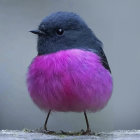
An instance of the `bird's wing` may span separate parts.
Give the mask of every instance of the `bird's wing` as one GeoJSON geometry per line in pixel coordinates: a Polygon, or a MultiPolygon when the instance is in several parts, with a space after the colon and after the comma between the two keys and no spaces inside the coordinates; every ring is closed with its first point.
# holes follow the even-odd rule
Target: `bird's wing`
{"type": "Polygon", "coordinates": [[[91,45],[90,46],[88,49],[91,51],[92,51],[98,55],[101,59],[102,64],[108,71],[109,69],[110,74],[111,73],[111,69],[110,68],[106,57],[103,49],[103,45],[101,41],[96,38],[96,41],[91,45]]]}
{"type": "Polygon", "coordinates": [[[110,71],[111,74],[111,72],[107,59],[103,50],[103,48],[100,48],[99,54],[98,54],[101,58],[102,65],[108,70],[110,71]]]}

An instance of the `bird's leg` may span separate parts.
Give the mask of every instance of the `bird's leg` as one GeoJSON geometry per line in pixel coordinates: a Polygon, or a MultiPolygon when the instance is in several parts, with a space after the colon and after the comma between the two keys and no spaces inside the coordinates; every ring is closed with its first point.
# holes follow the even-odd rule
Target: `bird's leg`
{"type": "Polygon", "coordinates": [[[49,110],[46,120],[45,121],[44,128],[47,132],[47,124],[49,117],[49,116],[51,112],[51,110],[49,110]]]}
{"type": "Polygon", "coordinates": [[[86,113],[86,111],[84,111],[85,121],[86,119],[87,130],[82,133],[83,134],[90,134],[91,132],[89,125],[88,119],[86,113]]]}
{"type": "Polygon", "coordinates": [[[44,133],[51,134],[55,133],[56,132],[47,130],[47,124],[49,117],[49,116],[51,112],[51,110],[49,110],[46,120],[45,119],[44,129],[46,132],[44,133]]]}

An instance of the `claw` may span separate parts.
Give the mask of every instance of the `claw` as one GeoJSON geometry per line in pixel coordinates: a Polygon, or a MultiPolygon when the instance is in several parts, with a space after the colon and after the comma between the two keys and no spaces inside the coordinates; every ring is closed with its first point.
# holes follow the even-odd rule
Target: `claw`
{"type": "Polygon", "coordinates": [[[89,129],[85,130],[87,131],[81,130],[82,131],[81,135],[91,135],[91,130],[89,129]]]}
{"type": "Polygon", "coordinates": [[[54,131],[46,130],[42,131],[46,134],[56,134],[56,132],[54,131]]]}

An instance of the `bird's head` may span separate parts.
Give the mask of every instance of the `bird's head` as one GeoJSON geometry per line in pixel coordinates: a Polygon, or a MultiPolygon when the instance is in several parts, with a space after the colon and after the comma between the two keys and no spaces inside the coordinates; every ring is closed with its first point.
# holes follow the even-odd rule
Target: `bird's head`
{"type": "Polygon", "coordinates": [[[94,44],[96,45],[101,43],[93,33],[87,25],[77,14],[70,12],[56,12],[58,13],[54,13],[42,20],[37,30],[30,31],[33,33],[38,35],[38,41],[37,45],[38,55],[48,54],[62,50],[77,48],[83,49],[89,48],[93,48],[94,44]]]}

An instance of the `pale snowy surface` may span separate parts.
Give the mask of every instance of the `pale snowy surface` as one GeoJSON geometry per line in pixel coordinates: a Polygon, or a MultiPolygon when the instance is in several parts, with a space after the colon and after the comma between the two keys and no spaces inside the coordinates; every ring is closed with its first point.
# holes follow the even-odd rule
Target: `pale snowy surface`
{"type": "Polygon", "coordinates": [[[14,130],[1,130],[0,133],[0,140],[86,140],[84,139],[89,140],[140,140],[140,130],[128,130],[130,131],[124,130],[108,132],[101,132],[96,135],[97,136],[92,135],[88,136],[74,136],[58,135],[49,135],[41,133],[34,132],[30,132],[14,130]]]}

